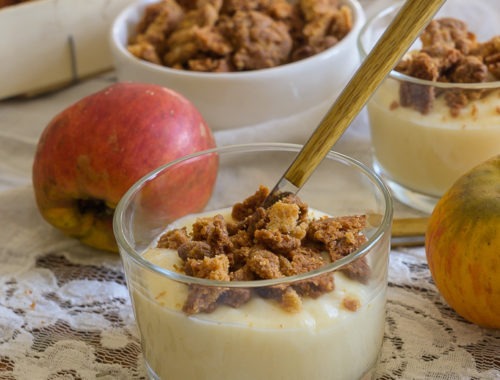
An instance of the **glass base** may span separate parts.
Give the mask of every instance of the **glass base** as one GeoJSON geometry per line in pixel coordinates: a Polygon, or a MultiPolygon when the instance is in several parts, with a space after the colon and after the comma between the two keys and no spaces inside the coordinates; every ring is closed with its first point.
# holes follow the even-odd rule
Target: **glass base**
{"type": "MultiPolygon", "coordinates": [[[[359,380],[374,380],[376,371],[375,372],[376,366],[376,363],[375,365],[366,372],[359,380]]],[[[146,366],[148,378],[150,380],[161,380],[151,368],[146,361],[146,366]]],[[[379,361],[379,359],[377,359],[377,364],[379,361]]],[[[379,354],[379,358],[380,356],[380,352],[379,354]]]]}
{"type": "Polygon", "coordinates": [[[382,166],[374,159],[373,168],[376,173],[381,176],[391,191],[392,195],[400,202],[410,207],[428,214],[431,214],[439,198],[427,195],[407,188],[394,181],[384,170],[382,166]]]}
{"type": "Polygon", "coordinates": [[[162,380],[158,376],[149,365],[145,359],[144,357],[148,378],[150,380],[162,380]]]}

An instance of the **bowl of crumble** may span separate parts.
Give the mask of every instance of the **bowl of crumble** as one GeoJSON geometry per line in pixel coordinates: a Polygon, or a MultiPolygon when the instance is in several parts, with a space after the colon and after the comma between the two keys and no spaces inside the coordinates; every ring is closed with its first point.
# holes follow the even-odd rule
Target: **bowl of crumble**
{"type": "Polygon", "coordinates": [[[110,43],[118,79],[122,81],[136,81],[159,84],[177,91],[193,102],[213,130],[251,126],[276,120],[287,120],[290,124],[301,123],[298,127],[311,128],[319,122],[358,66],[359,58],[356,48],[357,35],[365,19],[363,10],[357,0],[335,0],[328,2],[326,6],[317,0],[301,0],[293,3],[286,0],[271,1],[259,0],[250,2],[230,0],[199,2],[180,0],[140,0],[125,8],[114,21],[111,30],[110,43]],[[308,115],[305,119],[298,116],[308,115]]]}
{"type": "MultiPolygon", "coordinates": [[[[431,213],[438,199],[460,176],[476,165],[500,152],[500,24],[496,21],[500,16],[500,9],[496,0],[467,1],[463,0],[448,0],[422,33],[419,38],[378,89],[367,105],[373,149],[374,168],[386,181],[396,198],[406,204],[424,212],[431,213]]],[[[382,11],[367,22],[360,32],[358,44],[362,60],[373,44],[398,11],[402,3],[398,3],[382,11]]]]}
{"type": "MultiPolygon", "coordinates": [[[[268,205],[263,203],[273,186],[300,150],[301,145],[278,143],[261,143],[224,146],[185,157],[157,169],[133,185],[119,203],[114,216],[114,228],[142,341],[142,349],[150,378],[222,380],[285,379],[289,380],[372,379],[384,336],[392,200],[383,182],[366,166],[342,154],[330,152],[297,194],[282,193],[268,205]],[[155,207],[164,198],[174,197],[181,203],[191,201],[187,195],[169,185],[169,179],[200,167],[200,162],[215,160],[219,163],[210,198],[204,208],[189,214],[174,213],[167,207],[155,207]]],[[[212,176],[212,172],[197,171],[198,177],[212,176]]]]}

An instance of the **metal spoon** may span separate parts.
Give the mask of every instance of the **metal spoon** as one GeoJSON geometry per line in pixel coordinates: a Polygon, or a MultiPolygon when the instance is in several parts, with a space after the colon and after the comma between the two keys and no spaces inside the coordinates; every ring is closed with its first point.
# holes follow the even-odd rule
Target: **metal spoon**
{"type": "Polygon", "coordinates": [[[288,193],[297,193],[328,152],[345,131],[383,80],[387,76],[446,0],[407,0],[394,19],[363,62],[296,157],[290,166],[275,186],[263,205],[271,204],[282,195],[288,193]]]}

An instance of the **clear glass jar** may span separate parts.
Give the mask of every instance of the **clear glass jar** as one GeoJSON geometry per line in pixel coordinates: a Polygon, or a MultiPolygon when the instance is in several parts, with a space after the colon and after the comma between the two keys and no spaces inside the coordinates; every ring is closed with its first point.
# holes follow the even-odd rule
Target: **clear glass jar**
{"type": "MultiPolygon", "coordinates": [[[[446,83],[417,79],[393,70],[371,98],[367,105],[373,149],[374,169],[388,184],[395,198],[410,206],[428,213],[432,212],[436,202],[458,177],[476,165],[500,152],[500,81],[493,81],[477,83],[446,83]],[[468,100],[466,107],[456,110],[449,107],[449,99],[454,96],[465,96],[468,100]]],[[[469,30],[475,33],[479,42],[485,42],[500,34],[500,25],[497,21],[500,17],[500,9],[496,0],[465,1],[461,0],[448,0],[435,18],[454,17],[466,22],[469,30]]],[[[401,2],[385,9],[369,20],[360,31],[358,42],[361,59],[365,58],[369,51],[399,10],[401,2]]],[[[421,45],[418,40],[410,50],[419,50],[421,45]]]]}
{"type": "MultiPolygon", "coordinates": [[[[205,190],[212,195],[202,212],[206,214],[226,209],[248,197],[261,185],[272,188],[300,150],[301,146],[289,144],[251,144],[221,147],[189,156],[159,168],[136,183],[121,200],[115,212],[114,227],[125,270],[127,282],[142,340],[142,346],[150,377],[154,379],[240,380],[245,379],[285,379],[290,380],[369,379],[377,362],[384,335],[388,260],[392,214],[392,202],[388,190],[378,176],[362,164],[341,154],[330,152],[298,194],[310,208],[332,216],[367,214],[368,226],[363,232],[368,240],[357,250],[339,260],[306,274],[269,280],[224,282],[190,277],[175,270],[175,259],[161,251],[150,250],[159,236],[170,225],[184,215],[176,209],[173,216],[167,208],[154,206],[159,194],[168,198],[175,189],[167,184],[185,173],[190,178],[195,170],[200,179],[205,176],[198,168],[210,162],[218,164],[216,179],[209,165],[205,165],[206,179],[205,190]],[[262,290],[280,285],[287,285],[325,274],[334,276],[335,289],[316,298],[303,299],[300,312],[289,313],[271,301],[256,296],[239,308],[220,306],[213,312],[188,315],[181,310],[190,285],[212,288],[262,290]],[[346,265],[362,258],[368,263],[371,273],[367,282],[363,283],[349,279],[340,272],[346,265]],[[358,300],[358,307],[353,311],[345,307],[346,298],[358,300]],[[206,186],[214,179],[213,188],[206,186]]],[[[183,203],[182,194],[174,194],[177,204],[183,203]]]]}

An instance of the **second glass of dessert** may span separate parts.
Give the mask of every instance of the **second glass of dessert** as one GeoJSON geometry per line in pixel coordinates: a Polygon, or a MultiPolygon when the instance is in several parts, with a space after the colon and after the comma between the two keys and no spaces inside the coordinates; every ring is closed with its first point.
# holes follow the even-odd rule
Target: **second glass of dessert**
{"type": "MultiPolygon", "coordinates": [[[[476,165],[500,152],[500,22],[500,9],[496,0],[467,1],[461,0],[449,0],[443,7],[373,96],[367,107],[373,146],[374,168],[385,180],[398,200],[419,210],[430,213],[436,202],[457,178],[476,165]]],[[[359,36],[359,49],[363,59],[400,8],[401,4],[397,4],[384,10],[366,23],[359,36]]]]}
{"type": "Polygon", "coordinates": [[[116,209],[114,225],[137,323],[141,334],[143,353],[151,379],[199,379],[203,380],[282,379],[293,380],[370,379],[375,370],[384,335],[388,260],[392,214],[392,201],[388,190],[379,177],[361,163],[331,151],[298,194],[283,193],[264,203],[271,189],[296,156],[301,146],[288,144],[251,144],[222,147],[188,156],[160,168],[146,176],[129,190],[116,209]]]}

